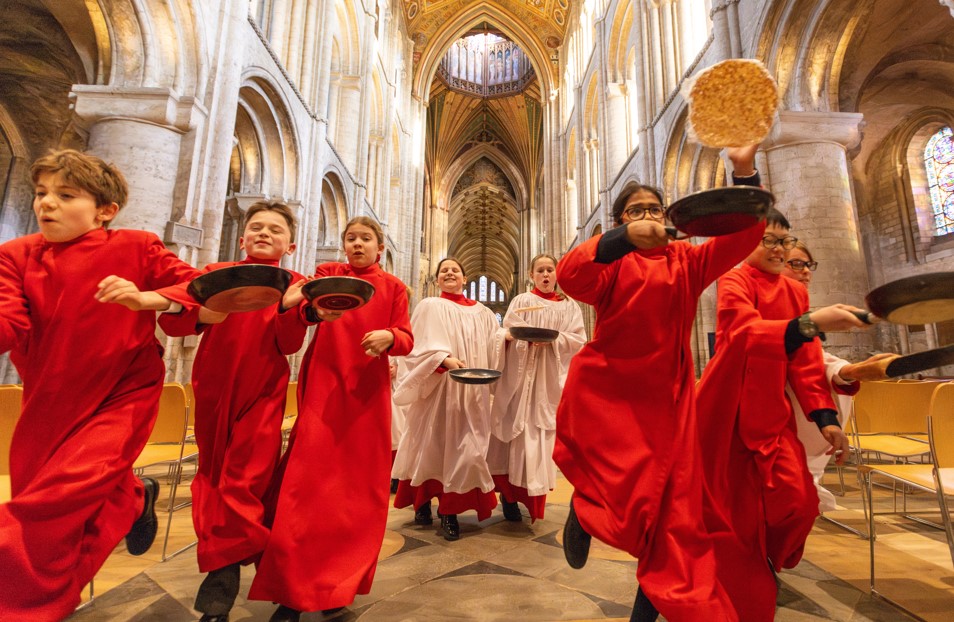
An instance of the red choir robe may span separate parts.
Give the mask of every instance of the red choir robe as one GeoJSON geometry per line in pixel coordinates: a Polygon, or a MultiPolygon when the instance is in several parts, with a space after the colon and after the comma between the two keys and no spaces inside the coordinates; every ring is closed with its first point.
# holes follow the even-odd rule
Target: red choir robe
{"type": "MultiPolygon", "coordinates": [[[[298,393],[299,415],[272,485],[276,487],[271,532],[248,598],[276,602],[304,612],[348,606],[357,594],[369,593],[386,525],[389,496],[391,396],[388,357],[408,354],[413,346],[405,284],[376,265],[359,269],[343,263],[330,263],[317,266],[316,276],[351,276],[369,281],[376,289],[367,305],[345,313],[336,321],[319,323],[300,367],[298,393]],[[395,335],[391,349],[377,357],[369,357],[359,343],[368,331],[387,329],[395,335]]],[[[301,304],[300,313],[308,309],[307,303],[301,304]]]]}
{"type": "Polygon", "coordinates": [[[798,440],[792,406],[785,393],[786,379],[806,414],[821,408],[834,409],[819,340],[803,344],[789,356],[785,352],[784,333],[789,322],[809,309],[806,287],[781,275],[768,274],[746,264],[719,279],[716,354],[704,370],[697,397],[708,500],[704,520],[715,542],[720,580],[729,592],[742,620],[773,620],[777,589],[767,559],[778,569],[795,567],[801,557],[804,543],[818,513],[818,499],[802,445],[798,440]]]}
{"type": "Polygon", "coordinates": [[[112,273],[135,283],[143,292],[190,280],[199,272],[165,248],[155,235],[142,231],[97,229],[66,243],[49,243],[36,233],[0,245],[0,351],[10,351],[24,386],[22,412],[13,435],[10,457],[12,500],[0,506],[0,620],[58,621],[70,615],[80,601],[80,593],[143,511],[144,493],[141,481],[133,475],[132,466],[148,439],[157,414],[164,373],[162,349],[155,336],[155,312],[134,312],[118,304],[102,304],[93,298],[99,282],[112,273]]]}
{"type": "MultiPolygon", "coordinates": [[[[201,332],[202,336],[193,367],[195,437],[199,452],[198,469],[191,485],[193,498],[192,513],[198,539],[197,558],[200,572],[209,572],[237,562],[250,563],[264,548],[270,531],[265,525],[263,499],[279,460],[282,443],[282,426],[290,370],[287,357],[301,349],[307,327],[296,309],[279,313],[279,304],[256,311],[230,314],[223,323],[211,325],[198,325],[198,312],[160,315],[159,324],[168,335],[179,336],[201,332]]],[[[280,262],[248,258],[243,261],[209,264],[203,272],[241,264],[261,264],[278,266],[280,262]]],[[[177,292],[159,291],[167,297],[181,302],[186,295],[184,286],[177,292]]],[[[304,277],[292,271],[292,283],[304,277]]]]}
{"type": "Polygon", "coordinates": [[[699,519],[702,512],[702,467],[695,420],[693,355],[689,346],[698,299],[705,288],[754,249],[765,228],[761,224],[738,233],[709,240],[697,247],[681,241],[654,250],[633,250],[608,263],[597,263],[598,244],[605,235],[617,239],[623,231],[615,230],[586,241],[563,257],[557,268],[558,283],[569,296],[595,306],[597,318],[593,339],[573,358],[558,409],[554,460],[575,489],[573,503],[581,525],[593,536],[638,558],[637,577],[641,589],[669,621],[736,620],[733,608],[716,577],[715,558],[708,536],[699,519]]]}

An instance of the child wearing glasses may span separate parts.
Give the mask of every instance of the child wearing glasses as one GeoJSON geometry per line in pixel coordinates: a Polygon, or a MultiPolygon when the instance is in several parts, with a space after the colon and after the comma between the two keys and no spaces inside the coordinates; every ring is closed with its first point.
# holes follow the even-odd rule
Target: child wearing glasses
{"type": "MultiPolygon", "coordinates": [[[[853,364],[825,351],[824,358],[825,373],[838,408],[839,423],[844,424],[844,415],[850,407],[850,397],[858,392],[861,380],[880,380],[885,378],[885,367],[899,355],[886,353],[877,354],[860,363],[853,364]]],[[[817,426],[805,416],[790,386],[785,390],[793,408],[798,438],[805,448],[807,464],[812,476],[819,499],[819,513],[835,510],[837,506],[834,495],[822,485],[822,479],[831,457],[831,447],[819,431],[817,426]]],[[[818,266],[807,246],[800,239],[789,253],[783,272],[784,276],[803,284],[807,289],[818,266]]]]}
{"type": "MultiPolygon", "coordinates": [[[[716,578],[716,559],[708,535],[699,520],[703,510],[702,466],[695,421],[693,355],[690,346],[698,300],[704,289],[738,262],[763,237],[763,223],[733,234],[711,239],[700,245],[671,240],[665,232],[663,198],[658,190],[632,182],[625,186],[612,206],[616,227],[575,247],[557,265],[557,279],[568,296],[595,306],[597,315],[593,338],[571,361],[557,416],[554,460],[575,489],[564,533],[564,550],[570,567],[579,568],[586,562],[591,536],[638,558],[637,577],[639,587],[631,620],[653,620],[660,612],[671,622],[706,620],[737,620],[733,606],[716,578]]],[[[755,146],[731,151],[730,157],[748,162],[748,172],[736,166],[736,183],[759,183],[751,165],[755,146]],[[739,174],[753,175],[743,181],[739,174]]]]}
{"type": "Polygon", "coordinates": [[[792,404],[784,392],[787,382],[803,410],[815,424],[841,464],[847,455],[848,441],[840,426],[825,372],[819,335],[823,332],[865,326],[852,312],[861,310],[845,305],[834,305],[810,312],[806,287],[782,275],[788,253],[794,249],[798,240],[790,234],[790,224],[779,211],[771,209],[763,237],[741,266],[719,278],[716,353],[705,369],[697,393],[700,438],[706,439],[702,452],[708,497],[704,520],[715,545],[719,578],[735,605],[740,619],[755,622],[774,619],[777,589],[773,571],[794,567],[800,560],[806,538],[818,513],[818,498],[794,424],[792,404]]]}

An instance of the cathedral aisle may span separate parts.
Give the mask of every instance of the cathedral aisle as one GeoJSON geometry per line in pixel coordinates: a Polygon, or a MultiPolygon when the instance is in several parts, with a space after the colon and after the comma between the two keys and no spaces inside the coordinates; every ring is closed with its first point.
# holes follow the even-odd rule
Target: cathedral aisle
{"type": "MultiPolygon", "coordinates": [[[[413,622],[523,620],[531,622],[627,620],[635,594],[635,560],[595,541],[588,565],[581,571],[570,570],[563,558],[560,535],[568,507],[570,486],[561,478],[558,489],[548,500],[545,519],[534,524],[505,522],[498,507],[493,517],[478,525],[475,516],[461,515],[461,541],[446,542],[435,527],[417,527],[409,510],[392,510],[372,592],[332,617],[313,612],[301,618],[308,621],[413,622]]],[[[805,559],[795,570],[783,572],[778,622],[797,622],[821,620],[893,622],[917,619],[867,593],[868,543],[820,519],[809,541],[805,559]]],[[[190,608],[202,575],[197,572],[194,548],[164,563],[158,562],[158,545],[143,558],[130,558],[120,546],[97,578],[97,597],[69,620],[73,622],[186,622],[200,617],[190,608]]],[[[880,522],[877,557],[879,588],[927,621],[948,620],[954,582],[942,532],[906,521],[880,522]]],[[[270,603],[245,601],[253,572],[245,568],[241,593],[230,620],[267,621],[275,607],[270,603]]],[[[849,507],[836,513],[837,517],[859,527],[863,521],[856,489],[839,499],[849,507]]],[[[170,548],[193,538],[187,511],[176,512],[170,548]]],[[[930,498],[915,499],[912,504],[930,507],[930,498]]]]}

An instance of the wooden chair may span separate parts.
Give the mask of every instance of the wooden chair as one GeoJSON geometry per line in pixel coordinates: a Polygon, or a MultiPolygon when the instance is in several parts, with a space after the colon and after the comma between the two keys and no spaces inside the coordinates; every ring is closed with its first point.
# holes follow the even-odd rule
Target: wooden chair
{"type": "Polygon", "coordinates": [[[282,446],[283,452],[287,447],[288,439],[293,428],[298,415],[298,404],[297,397],[298,381],[289,381],[287,389],[284,417],[281,428],[283,441],[282,446]]]}
{"type": "MultiPolygon", "coordinates": [[[[870,573],[870,588],[872,593],[878,594],[876,586],[875,554],[876,526],[872,490],[872,481],[874,476],[885,478],[901,486],[936,494],[952,559],[954,564],[954,538],[947,498],[954,496],[954,385],[946,383],[939,386],[934,396],[927,421],[929,441],[932,451],[932,464],[901,464],[865,465],[861,468],[864,473],[868,500],[870,573]]],[[[882,512],[878,515],[900,513],[896,512],[882,512]]]]}
{"type": "Polygon", "coordinates": [[[5,385],[0,388],[0,502],[10,501],[11,495],[9,463],[10,449],[13,433],[20,415],[22,400],[22,387],[18,385],[5,385]]]}
{"type": "Polygon", "coordinates": [[[167,551],[173,513],[177,510],[191,505],[191,501],[176,505],[177,490],[181,479],[183,461],[196,458],[198,452],[196,444],[186,440],[189,417],[189,404],[185,388],[180,383],[165,383],[160,398],[158,417],[149,440],[134,464],[134,471],[141,475],[147,467],[166,466],[170,489],[169,493],[167,527],[162,550],[162,562],[172,557],[196,544],[197,540],[168,555],[167,551]]]}

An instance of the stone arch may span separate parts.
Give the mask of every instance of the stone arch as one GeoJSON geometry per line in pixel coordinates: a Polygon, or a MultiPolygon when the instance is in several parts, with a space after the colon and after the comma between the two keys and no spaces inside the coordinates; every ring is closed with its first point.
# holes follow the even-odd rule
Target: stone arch
{"type": "Polygon", "coordinates": [[[607,56],[607,78],[609,82],[623,82],[628,79],[629,75],[626,62],[627,52],[630,47],[630,40],[632,35],[633,7],[634,0],[622,0],[616,7],[609,38],[609,44],[607,56]]]}
{"type": "Polygon", "coordinates": [[[522,21],[503,7],[476,4],[458,13],[440,30],[434,34],[433,41],[423,54],[417,66],[413,84],[414,96],[426,102],[429,94],[429,88],[443,56],[452,43],[471,29],[487,21],[497,28],[508,38],[516,43],[526,53],[541,84],[541,93],[548,94],[552,90],[555,79],[547,50],[534,33],[528,30],[522,21]]]}
{"type": "Polygon", "coordinates": [[[340,70],[344,73],[351,75],[356,74],[359,70],[361,53],[360,34],[353,4],[347,0],[335,0],[335,13],[337,21],[337,29],[336,34],[341,36],[335,38],[338,43],[339,63],[340,70]]]}
{"type": "Polygon", "coordinates": [[[688,115],[688,107],[683,107],[679,114],[668,139],[659,177],[662,181],[661,189],[667,202],[671,202],[693,192],[725,185],[725,169],[718,149],[710,148],[689,140],[687,129],[688,115]]]}
{"type": "Polygon", "coordinates": [[[298,182],[300,175],[299,141],[293,119],[288,110],[288,105],[281,93],[266,74],[259,70],[254,69],[246,74],[239,91],[239,106],[236,124],[237,129],[241,125],[243,132],[238,137],[245,158],[260,163],[260,184],[244,188],[242,192],[255,192],[270,196],[286,198],[297,198],[299,193],[298,182]],[[257,156],[252,152],[257,150],[257,156]]]}
{"type": "Polygon", "coordinates": [[[348,200],[348,194],[342,181],[341,173],[335,170],[327,170],[322,178],[321,193],[321,209],[325,219],[326,227],[323,238],[319,242],[319,246],[331,246],[336,249],[340,247],[340,236],[349,218],[351,211],[348,200]]]}
{"type": "Polygon", "coordinates": [[[479,159],[486,157],[499,167],[507,177],[516,192],[515,205],[520,206],[527,206],[528,196],[528,190],[516,164],[505,154],[493,145],[483,144],[469,150],[461,157],[455,160],[445,173],[438,188],[438,194],[441,205],[446,204],[451,198],[452,192],[462,174],[466,171],[479,159]]]}

